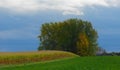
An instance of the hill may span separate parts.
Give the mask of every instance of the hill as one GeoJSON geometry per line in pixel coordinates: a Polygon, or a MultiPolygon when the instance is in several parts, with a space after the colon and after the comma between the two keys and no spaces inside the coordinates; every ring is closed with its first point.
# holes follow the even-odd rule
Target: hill
{"type": "Polygon", "coordinates": [[[0,65],[4,65],[19,64],[29,63],[33,62],[31,63],[36,62],[40,62],[52,60],[60,59],[65,58],[75,57],[78,56],[74,54],[69,52],[57,51],[41,51],[37,52],[0,52],[0,65]]]}

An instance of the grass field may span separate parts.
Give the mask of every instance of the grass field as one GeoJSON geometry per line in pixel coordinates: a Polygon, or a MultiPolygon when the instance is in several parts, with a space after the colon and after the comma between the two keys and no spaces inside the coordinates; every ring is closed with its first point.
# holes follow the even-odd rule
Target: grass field
{"type": "Polygon", "coordinates": [[[120,70],[120,57],[116,56],[102,56],[100,57],[77,57],[66,59],[62,59],[54,61],[40,63],[36,63],[28,65],[15,66],[5,67],[1,67],[0,70],[120,70]]]}

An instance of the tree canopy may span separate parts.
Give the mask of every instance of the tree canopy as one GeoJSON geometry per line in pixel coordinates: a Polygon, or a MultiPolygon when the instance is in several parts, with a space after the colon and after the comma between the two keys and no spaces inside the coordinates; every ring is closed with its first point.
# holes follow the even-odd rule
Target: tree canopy
{"type": "Polygon", "coordinates": [[[41,34],[39,36],[40,41],[40,45],[38,49],[39,50],[59,50],[72,52],[82,56],[88,56],[95,55],[98,45],[97,42],[98,35],[96,31],[93,27],[91,23],[87,21],[84,21],[80,19],[70,19],[66,20],[62,22],[54,22],[42,24],[41,29],[41,34]]]}

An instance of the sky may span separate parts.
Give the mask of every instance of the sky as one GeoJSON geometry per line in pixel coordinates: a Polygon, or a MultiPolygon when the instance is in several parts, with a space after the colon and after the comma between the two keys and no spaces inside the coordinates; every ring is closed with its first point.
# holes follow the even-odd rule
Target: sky
{"type": "Polygon", "coordinates": [[[120,13],[119,15],[120,9],[120,1],[118,0],[0,0],[0,52],[9,52],[28,51],[37,51],[40,41],[39,41],[38,37],[40,33],[40,29],[41,25],[47,22],[52,22],[63,21],[67,19],[74,18],[90,21],[98,33],[99,36],[98,41],[99,46],[103,48],[108,52],[120,52],[120,13]]]}

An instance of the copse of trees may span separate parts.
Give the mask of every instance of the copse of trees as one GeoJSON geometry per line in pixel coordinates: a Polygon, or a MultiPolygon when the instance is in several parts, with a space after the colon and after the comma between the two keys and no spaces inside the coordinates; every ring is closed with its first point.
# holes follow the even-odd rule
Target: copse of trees
{"type": "Polygon", "coordinates": [[[38,49],[39,50],[59,50],[72,52],[81,56],[88,56],[95,55],[95,54],[97,50],[98,45],[97,42],[98,35],[95,29],[93,28],[91,23],[87,21],[84,21],[80,19],[68,19],[68,20],[61,22],[54,22],[42,24],[41,29],[41,33],[39,37],[40,41],[40,45],[38,49]]]}

